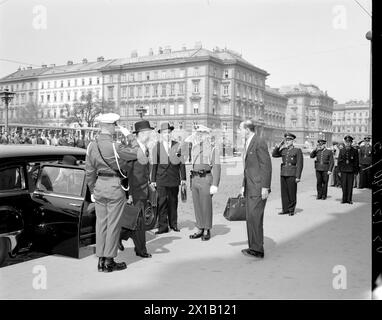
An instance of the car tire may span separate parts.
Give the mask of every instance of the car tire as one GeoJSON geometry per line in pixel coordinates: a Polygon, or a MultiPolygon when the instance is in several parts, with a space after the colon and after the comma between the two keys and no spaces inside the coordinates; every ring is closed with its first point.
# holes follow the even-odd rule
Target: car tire
{"type": "Polygon", "coordinates": [[[9,245],[9,241],[7,238],[1,237],[0,240],[0,268],[4,263],[5,261],[8,256],[10,244],[9,245]]]}

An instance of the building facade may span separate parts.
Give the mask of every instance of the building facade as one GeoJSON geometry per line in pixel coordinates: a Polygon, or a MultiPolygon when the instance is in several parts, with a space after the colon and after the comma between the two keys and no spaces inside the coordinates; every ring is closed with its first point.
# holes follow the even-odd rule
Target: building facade
{"type": "Polygon", "coordinates": [[[365,102],[361,101],[350,101],[344,104],[335,104],[333,110],[333,140],[339,142],[343,142],[343,138],[347,135],[351,135],[355,140],[357,142],[364,139],[365,136],[372,134],[371,129],[371,117],[370,106],[369,101],[365,102]]]}
{"type": "Polygon", "coordinates": [[[296,136],[296,144],[311,148],[315,146],[319,138],[326,139],[329,145],[332,143],[332,135],[333,131],[332,122],[334,99],[329,96],[315,85],[309,84],[299,84],[297,85],[285,86],[280,88],[280,92],[288,98],[288,103],[286,112],[285,127],[287,131],[293,132],[296,136]]]}

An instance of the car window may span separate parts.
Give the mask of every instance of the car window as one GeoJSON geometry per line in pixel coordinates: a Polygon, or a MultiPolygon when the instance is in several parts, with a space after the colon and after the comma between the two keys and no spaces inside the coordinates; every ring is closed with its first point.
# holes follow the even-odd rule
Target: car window
{"type": "Polygon", "coordinates": [[[39,177],[38,181],[36,186],[38,190],[51,192],[55,193],[62,194],[77,196],[81,196],[84,181],[85,171],[80,169],[55,167],[44,166],[39,177]]]}
{"type": "Polygon", "coordinates": [[[15,167],[0,169],[0,191],[22,190],[26,188],[26,184],[25,179],[23,168],[19,166],[15,167]]]}

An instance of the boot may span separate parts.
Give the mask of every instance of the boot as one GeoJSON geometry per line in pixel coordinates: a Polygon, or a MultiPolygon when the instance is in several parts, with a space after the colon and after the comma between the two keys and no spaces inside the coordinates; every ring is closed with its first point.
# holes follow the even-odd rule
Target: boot
{"type": "Polygon", "coordinates": [[[104,257],[99,257],[98,266],[98,270],[99,272],[103,272],[104,271],[104,267],[105,259],[104,257]]]}
{"type": "Polygon", "coordinates": [[[195,234],[189,236],[191,240],[192,239],[196,239],[202,237],[203,235],[204,230],[202,229],[200,229],[197,233],[193,233],[195,234]]]}
{"type": "Polygon", "coordinates": [[[105,258],[104,271],[105,272],[109,272],[118,271],[126,269],[127,266],[126,265],[124,262],[119,263],[115,262],[113,258],[105,258]]]}
{"type": "Polygon", "coordinates": [[[201,240],[204,241],[206,241],[210,240],[211,236],[209,228],[206,233],[204,233],[201,240]]]}

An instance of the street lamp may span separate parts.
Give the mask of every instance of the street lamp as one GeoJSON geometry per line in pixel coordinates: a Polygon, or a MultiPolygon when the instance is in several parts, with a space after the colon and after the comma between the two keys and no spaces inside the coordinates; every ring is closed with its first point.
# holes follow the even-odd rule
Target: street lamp
{"type": "Polygon", "coordinates": [[[4,89],[4,91],[0,92],[0,96],[2,101],[4,101],[5,105],[5,131],[8,132],[8,111],[9,103],[13,98],[15,94],[14,92],[10,92],[9,89],[4,89]]]}
{"type": "Polygon", "coordinates": [[[139,106],[136,110],[138,113],[141,119],[143,119],[143,115],[147,112],[146,108],[142,107],[144,106],[139,106]]]}
{"type": "MultiPolygon", "coordinates": [[[[373,119],[372,118],[372,31],[368,31],[366,34],[366,39],[370,41],[370,70],[369,90],[369,119],[373,119]]],[[[371,121],[369,120],[368,122],[369,130],[368,129],[370,135],[371,133],[371,121]]]]}

